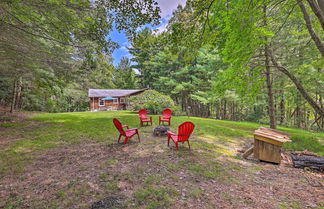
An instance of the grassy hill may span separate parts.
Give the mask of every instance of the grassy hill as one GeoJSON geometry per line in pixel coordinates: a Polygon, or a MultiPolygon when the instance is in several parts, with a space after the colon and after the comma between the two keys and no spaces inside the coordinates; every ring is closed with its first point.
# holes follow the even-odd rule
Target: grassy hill
{"type": "MultiPolygon", "coordinates": [[[[92,203],[98,200],[109,202],[112,195],[122,198],[116,200],[121,208],[158,208],[173,207],[176,201],[183,207],[212,207],[218,204],[228,207],[262,207],[266,204],[273,204],[274,208],[304,207],[309,200],[318,205],[322,204],[317,196],[317,190],[312,189],[301,170],[256,162],[242,160],[236,156],[237,149],[252,141],[252,132],[262,125],[254,123],[225,121],[193,117],[173,117],[171,130],[176,131],[178,125],[185,121],[191,121],[197,125],[191,140],[192,150],[188,151],[187,144],[181,145],[178,152],[174,152],[174,143],[169,149],[166,145],[166,137],[152,137],[152,129],[158,124],[158,116],[153,116],[153,127],[140,127],[141,143],[137,142],[136,137],[126,145],[116,145],[118,134],[112,123],[112,118],[116,117],[132,128],[139,126],[138,114],[127,111],[116,112],[96,112],[45,114],[40,114],[30,119],[15,123],[3,123],[0,127],[1,134],[0,155],[0,185],[6,186],[6,192],[0,193],[0,207],[25,207],[29,204],[33,207],[72,207],[89,208],[92,203]],[[269,186],[277,188],[278,192],[262,201],[258,199],[262,192],[272,192],[269,186]],[[305,193],[296,192],[293,183],[300,184],[297,189],[306,188],[305,193]]],[[[324,156],[324,133],[314,133],[298,129],[279,127],[279,129],[289,134],[293,142],[285,145],[286,149],[302,150],[306,149],[324,156]]]]}

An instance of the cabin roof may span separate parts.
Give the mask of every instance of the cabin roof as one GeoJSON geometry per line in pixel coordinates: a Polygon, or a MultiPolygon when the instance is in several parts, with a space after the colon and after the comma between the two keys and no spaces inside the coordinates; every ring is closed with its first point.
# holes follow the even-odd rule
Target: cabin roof
{"type": "Polygon", "coordinates": [[[148,89],[149,88],[144,88],[146,89],[133,90],[135,89],[130,90],[120,89],[89,89],[88,92],[88,97],[122,97],[129,96],[144,92],[144,91],[148,89]]]}

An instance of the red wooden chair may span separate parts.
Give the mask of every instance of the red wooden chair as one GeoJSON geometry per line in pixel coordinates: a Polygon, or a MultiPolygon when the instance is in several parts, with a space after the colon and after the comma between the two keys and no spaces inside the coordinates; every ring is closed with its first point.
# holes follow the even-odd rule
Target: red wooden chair
{"type": "Polygon", "coordinates": [[[162,116],[159,116],[159,125],[160,125],[162,121],[162,123],[163,125],[163,122],[167,122],[170,127],[172,113],[172,110],[170,109],[165,109],[164,111],[163,109],[163,113],[162,116]]]}
{"type": "Polygon", "coordinates": [[[138,135],[138,139],[140,142],[140,137],[138,131],[138,129],[136,128],[129,129],[127,125],[122,125],[120,121],[114,117],[113,122],[115,126],[118,130],[120,134],[118,140],[118,144],[122,136],[125,136],[124,144],[126,144],[129,139],[133,136],[137,134],[138,135]],[[127,130],[124,130],[124,128],[127,128],[127,130]]]}
{"type": "Polygon", "coordinates": [[[148,117],[148,113],[146,109],[143,109],[139,110],[139,115],[141,126],[143,126],[146,121],[147,125],[150,123],[152,126],[152,117],[148,117]]]}
{"type": "Polygon", "coordinates": [[[178,150],[178,142],[182,142],[183,144],[186,140],[188,142],[189,150],[190,150],[189,138],[193,131],[195,127],[195,125],[191,122],[183,122],[178,128],[178,134],[176,134],[170,131],[168,131],[168,147],[169,145],[170,139],[172,139],[176,146],[176,150],[178,150]]]}

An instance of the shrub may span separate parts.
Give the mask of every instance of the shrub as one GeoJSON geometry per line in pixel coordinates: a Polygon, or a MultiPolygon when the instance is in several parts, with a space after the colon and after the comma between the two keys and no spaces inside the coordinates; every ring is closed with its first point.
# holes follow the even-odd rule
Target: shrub
{"type": "Polygon", "coordinates": [[[160,113],[166,108],[171,108],[175,106],[174,102],[171,98],[171,97],[158,92],[154,90],[148,90],[143,93],[136,96],[130,98],[130,101],[132,109],[133,110],[137,111],[141,109],[147,109],[150,113],[155,114],[160,113]]]}

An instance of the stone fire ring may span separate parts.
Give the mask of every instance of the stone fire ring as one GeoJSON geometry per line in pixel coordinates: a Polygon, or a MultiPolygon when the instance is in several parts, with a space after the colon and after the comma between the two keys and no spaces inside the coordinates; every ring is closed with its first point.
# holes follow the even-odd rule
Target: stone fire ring
{"type": "Polygon", "coordinates": [[[157,126],[157,127],[153,129],[153,136],[161,136],[159,137],[163,136],[167,136],[167,131],[171,130],[170,129],[169,127],[165,126],[157,126]]]}

